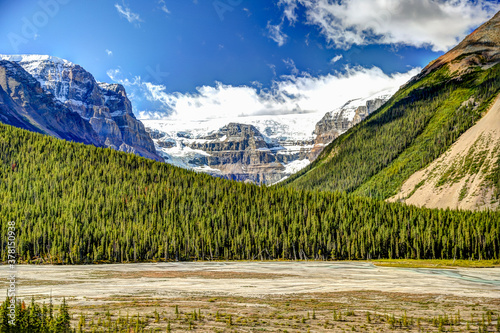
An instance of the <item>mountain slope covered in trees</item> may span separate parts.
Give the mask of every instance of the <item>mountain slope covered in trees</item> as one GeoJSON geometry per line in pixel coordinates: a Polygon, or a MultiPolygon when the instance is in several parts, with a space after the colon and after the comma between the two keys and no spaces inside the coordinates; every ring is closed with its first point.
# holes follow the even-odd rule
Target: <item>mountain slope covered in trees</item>
{"type": "MultiPolygon", "coordinates": [[[[338,190],[379,199],[386,199],[395,195],[410,176],[442,155],[464,132],[475,124],[487,112],[493,101],[500,93],[500,16],[499,12],[493,18],[478,29],[455,48],[425,68],[422,73],[400,89],[379,111],[332,143],[313,164],[289,179],[285,184],[296,188],[305,189],[338,190]]],[[[495,177],[497,160],[487,171],[489,177],[495,177]]],[[[489,186],[498,187],[498,182],[491,182],[489,186]]]]}
{"type": "MultiPolygon", "coordinates": [[[[498,259],[500,244],[500,212],[486,212],[446,211],[412,207],[365,198],[355,198],[343,193],[298,190],[285,187],[262,187],[214,178],[122,152],[66,141],[0,124],[0,220],[15,221],[19,260],[30,262],[77,263],[124,262],[150,260],[312,258],[335,259],[388,258],[453,258],[498,259]]],[[[6,238],[1,238],[2,260],[6,259],[6,238]]],[[[2,232],[6,234],[7,223],[2,223],[2,232]]]]}
{"type": "Polygon", "coordinates": [[[495,209],[499,208],[500,190],[500,164],[498,163],[500,154],[500,95],[495,101],[486,115],[477,123],[463,134],[447,151],[425,168],[412,175],[404,184],[397,196],[390,198],[390,201],[402,201],[408,204],[437,208],[474,209],[495,209]]]}

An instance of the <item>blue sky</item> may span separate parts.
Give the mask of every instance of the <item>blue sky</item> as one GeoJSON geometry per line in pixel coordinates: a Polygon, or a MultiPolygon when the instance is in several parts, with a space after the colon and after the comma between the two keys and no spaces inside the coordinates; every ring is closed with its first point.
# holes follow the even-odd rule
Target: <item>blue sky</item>
{"type": "Polygon", "coordinates": [[[499,9],[498,1],[432,0],[411,1],[366,0],[214,0],[61,0],[15,1],[0,0],[0,54],[47,54],[67,59],[84,67],[100,81],[116,81],[126,85],[136,108],[173,110],[180,97],[201,97],[200,87],[217,89],[234,88],[252,88],[257,99],[285,82],[296,82],[300,79],[318,80],[347,75],[354,69],[365,70],[376,68],[388,77],[422,67],[450,48],[499,9]]]}

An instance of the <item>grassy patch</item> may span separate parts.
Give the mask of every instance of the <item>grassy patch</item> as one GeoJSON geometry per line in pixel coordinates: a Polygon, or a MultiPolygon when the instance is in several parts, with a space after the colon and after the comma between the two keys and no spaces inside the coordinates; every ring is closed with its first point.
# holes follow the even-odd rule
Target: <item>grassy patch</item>
{"type": "Polygon", "coordinates": [[[384,267],[393,267],[416,268],[453,268],[457,267],[478,268],[489,268],[500,267],[500,260],[435,260],[431,259],[427,260],[417,260],[409,259],[403,260],[383,259],[371,261],[374,265],[384,267]]]}

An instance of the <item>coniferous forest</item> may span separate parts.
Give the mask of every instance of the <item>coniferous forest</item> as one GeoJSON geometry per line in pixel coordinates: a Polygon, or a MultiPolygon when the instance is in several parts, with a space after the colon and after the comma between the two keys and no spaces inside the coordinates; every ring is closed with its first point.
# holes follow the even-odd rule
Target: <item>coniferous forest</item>
{"type": "MultiPolygon", "coordinates": [[[[301,190],[285,187],[262,187],[219,179],[117,151],[64,141],[0,124],[0,215],[3,235],[7,235],[7,221],[15,221],[19,261],[34,263],[63,263],[67,264],[169,260],[256,259],[337,259],[404,258],[498,259],[500,242],[500,212],[483,212],[431,210],[352,196],[344,193],[301,190]]],[[[2,236],[2,260],[6,260],[6,239],[2,236]]]]}
{"type": "Polygon", "coordinates": [[[32,298],[30,303],[21,302],[14,299],[7,298],[4,302],[0,304],[0,333],[22,333],[27,332],[31,333],[54,332],[62,333],[73,332],[70,326],[70,322],[71,318],[69,313],[69,309],[64,298],[60,305],[56,307],[50,301],[48,304],[42,303],[38,303],[32,298]],[[15,326],[10,324],[8,315],[12,307],[15,314],[16,322],[15,326]]]}

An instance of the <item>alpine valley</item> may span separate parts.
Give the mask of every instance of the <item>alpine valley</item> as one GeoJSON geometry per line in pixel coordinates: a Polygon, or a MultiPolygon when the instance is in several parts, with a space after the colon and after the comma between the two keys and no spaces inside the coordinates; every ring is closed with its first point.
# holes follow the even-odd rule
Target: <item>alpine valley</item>
{"type": "Polygon", "coordinates": [[[500,88],[499,13],[447,54],[433,62],[386,101],[389,92],[347,103],[344,107],[327,114],[310,131],[294,132],[293,121],[272,122],[253,119],[247,124],[230,123],[214,131],[193,128],[189,131],[170,131],[160,121],[150,133],[167,159],[177,158],[169,151],[182,148],[192,153],[187,163],[218,170],[241,180],[274,181],[285,175],[283,167],[311,157],[315,148],[333,140],[309,166],[274,186],[260,186],[213,177],[126,153],[132,151],[161,160],[143,126],[133,115],[123,87],[118,85],[98,84],[80,67],[59,59],[42,56],[5,56],[1,63],[2,120],[6,125],[0,125],[2,220],[25,220],[19,231],[21,260],[36,260],[66,263],[123,262],[142,260],[196,259],[309,258],[359,259],[372,257],[389,258],[498,258],[500,217],[498,210],[500,175],[498,129],[496,125],[500,88]],[[447,203],[483,212],[426,209],[391,201],[411,201],[414,195],[423,195],[418,203],[431,206],[443,191],[453,193],[457,188],[461,191],[447,203]],[[307,147],[300,147],[290,133],[300,133],[307,147]],[[65,141],[60,138],[112,148],[106,149],[65,141]],[[454,243],[444,236],[438,235],[454,235],[454,243]],[[54,138],[32,132],[51,134],[54,138]],[[273,170],[272,163],[281,164],[273,170]]]}
{"type": "Polygon", "coordinates": [[[0,333],[151,332],[500,332],[500,2],[492,0],[361,1],[357,0],[149,1],[86,1],[42,0],[0,2],[0,41],[4,41],[0,57],[0,276],[0,285],[8,294],[0,306],[0,333]],[[94,74],[74,63],[75,58],[94,74]]]}

